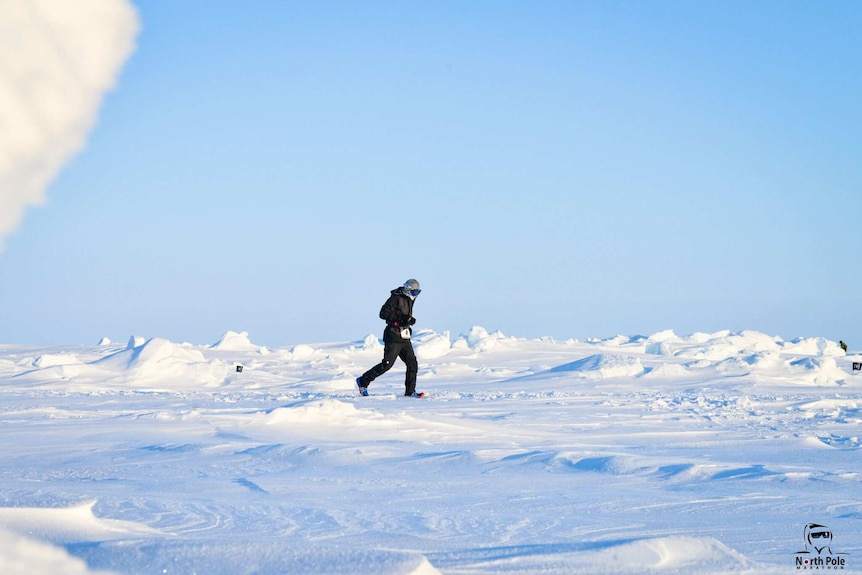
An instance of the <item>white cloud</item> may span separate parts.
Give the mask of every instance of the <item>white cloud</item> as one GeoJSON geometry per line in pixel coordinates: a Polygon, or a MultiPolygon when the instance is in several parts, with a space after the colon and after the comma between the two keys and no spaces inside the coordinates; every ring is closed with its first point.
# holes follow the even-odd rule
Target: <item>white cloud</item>
{"type": "Polygon", "coordinates": [[[132,52],[138,28],[137,12],[127,0],[1,0],[0,5],[0,251],[6,237],[17,229],[27,207],[43,203],[46,189],[66,162],[84,147],[87,135],[94,124],[102,98],[114,85],[122,64],[132,52]]]}

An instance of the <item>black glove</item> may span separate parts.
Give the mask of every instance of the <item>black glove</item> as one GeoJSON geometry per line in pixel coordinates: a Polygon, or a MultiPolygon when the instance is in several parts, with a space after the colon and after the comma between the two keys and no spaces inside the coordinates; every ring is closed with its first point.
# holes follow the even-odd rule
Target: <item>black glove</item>
{"type": "Polygon", "coordinates": [[[416,322],[416,318],[411,316],[407,319],[406,323],[411,326],[415,324],[416,322]]]}

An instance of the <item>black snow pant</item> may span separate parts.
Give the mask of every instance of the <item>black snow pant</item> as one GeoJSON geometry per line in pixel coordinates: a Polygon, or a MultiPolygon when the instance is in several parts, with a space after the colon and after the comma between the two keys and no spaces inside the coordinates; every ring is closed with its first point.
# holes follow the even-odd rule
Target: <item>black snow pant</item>
{"type": "Polygon", "coordinates": [[[405,363],[407,368],[405,380],[405,395],[409,396],[415,392],[418,369],[418,362],[412,344],[410,340],[394,342],[385,342],[383,361],[363,374],[359,379],[359,385],[366,388],[373,380],[382,375],[391,369],[396,358],[400,358],[405,363]]]}

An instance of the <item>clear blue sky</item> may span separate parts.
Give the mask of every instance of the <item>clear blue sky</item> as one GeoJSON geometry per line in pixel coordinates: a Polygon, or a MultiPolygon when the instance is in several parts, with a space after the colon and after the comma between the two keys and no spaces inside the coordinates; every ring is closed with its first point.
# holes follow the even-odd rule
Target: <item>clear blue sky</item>
{"type": "Polygon", "coordinates": [[[0,341],[7,343],[93,343],[103,336],[122,341],[134,334],[202,344],[216,341],[225,330],[245,330],[261,346],[357,339],[383,330],[377,313],[389,290],[414,276],[425,288],[415,307],[419,327],[465,332],[474,324],[520,337],[588,338],[638,334],[751,329],[785,337],[822,336],[862,346],[860,279],[862,275],[862,73],[862,3],[850,1],[722,2],[647,1],[437,2],[137,1],[141,27],[137,45],[84,148],[49,188],[47,205],[30,211],[0,257],[0,341]]]}

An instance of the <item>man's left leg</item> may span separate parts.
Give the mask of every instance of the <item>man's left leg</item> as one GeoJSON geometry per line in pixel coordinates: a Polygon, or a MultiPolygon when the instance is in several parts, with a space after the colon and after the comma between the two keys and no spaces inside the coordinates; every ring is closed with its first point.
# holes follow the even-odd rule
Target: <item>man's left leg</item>
{"type": "Polygon", "coordinates": [[[384,356],[381,362],[370,369],[357,379],[357,385],[361,388],[367,387],[371,382],[391,369],[394,363],[396,358],[400,356],[401,350],[400,344],[390,342],[386,342],[384,349],[384,356]]]}

